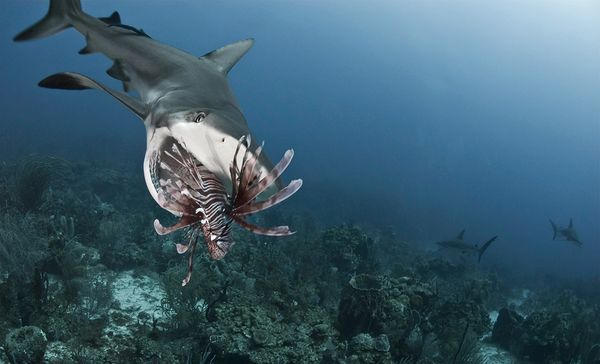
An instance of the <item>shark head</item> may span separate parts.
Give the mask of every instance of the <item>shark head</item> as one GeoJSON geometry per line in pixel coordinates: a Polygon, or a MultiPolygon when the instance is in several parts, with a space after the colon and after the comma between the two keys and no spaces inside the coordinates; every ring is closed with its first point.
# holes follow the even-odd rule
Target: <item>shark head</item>
{"type": "Polygon", "coordinates": [[[563,230],[563,235],[567,241],[570,241],[575,243],[578,245],[582,245],[581,241],[580,241],[577,233],[574,228],[570,227],[563,230]]]}
{"type": "MultiPolygon", "coordinates": [[[[174,113],[169,115],[165,122],[160,121],[158,126],[166,128],[167,133],[186,149],[196,160],[221,179],[227,189],[231,189],[232,185],[230,167],[234,157],[239,158],[237,162],[241,164],[241,159],[245,153],[255,150],[258,146],[251,143],[252,138],[248,138],[245,143],[240,144],[240,138],[250,135],[244,117],[236,107],[232,107],[218,109],[203,107],[174,113]],[[237,156],[233,154],[238,150],[237,156]]],[[[266,174],[273,165],[265,154],[261,154],[258,159],[255,168],[259,174],[266,174]]]]}

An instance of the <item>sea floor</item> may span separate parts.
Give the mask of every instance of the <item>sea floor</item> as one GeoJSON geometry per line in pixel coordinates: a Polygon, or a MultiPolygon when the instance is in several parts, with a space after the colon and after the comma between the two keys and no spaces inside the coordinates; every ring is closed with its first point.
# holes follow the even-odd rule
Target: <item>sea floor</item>
{"type": "Polygon", "coordinates": [[[0,364],[33,363],[61,364],[96,363],[284,363],[401,363],[405,364],[498,363],[594,363],[600,360],[600,299],[595,280],[572,282],[562,278],[518,280],[505,269],[493,268],[470,259],[450,260],[420,244],[402,239],[403,233],[392,228],[341,223],[331,224],[298,205],[255,216],[255,222],[265,226],[292,225],[297,234],[284,238],[261,237],[235,227],[233,233],[236,243],[224,260],[211,260],[200,240],[191,281],[185,288],[180,284],[187,271],[188,256],[178,254],[174,245],[185,240],[184,233],[158,237],[152,225],[157,217],[167,225],[176,219],[155,204],[136,169],[120,169],[108,164],[69,161],[39,156],[0,164],[0,364]]]}

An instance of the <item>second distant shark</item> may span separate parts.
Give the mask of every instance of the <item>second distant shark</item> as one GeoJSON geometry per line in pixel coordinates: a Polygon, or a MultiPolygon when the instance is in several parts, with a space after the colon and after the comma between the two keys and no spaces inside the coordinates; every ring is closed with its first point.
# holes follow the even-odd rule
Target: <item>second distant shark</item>
{"type": "Polygon", "coordinates": [[[555,224],[552,220],[549,220],[552,226],[553,230],[553,240],[560,239],[558,240],[563,240],[572,242],[579,246],[582,246],[582,242],[580,241],[577,233],[573,226],[573,221],[571,217],[568,227],[560,227],[555,224]]]}
{"type": "Polygon", "coordinates": [[[465,230],[463,229],[456,238],[450,240],[446,240],[435,243],[443,248],[461,251],[462,253],[473,252],[478,253],[478,261],[480,262],[482,256],[489,246],[496,240],[498,236],[493,237],[487,241],[480,247],[476,244],[471,244],[464,241],[464,236],[465,230]]]}

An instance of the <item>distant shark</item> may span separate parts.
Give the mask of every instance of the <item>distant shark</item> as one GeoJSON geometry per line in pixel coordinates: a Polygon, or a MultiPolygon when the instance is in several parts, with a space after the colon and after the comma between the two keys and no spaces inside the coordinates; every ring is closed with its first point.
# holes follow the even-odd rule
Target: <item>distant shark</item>
{"type": "Polygon", "coordinates": [[[14,41],[24,41],[46,37],[72,26],[86,38],[86,45],[78,53],[85,54],[100,52],[115,62],[107,71],[108,75],[122,82],[125,92],[136,90],[140,97],[136,98],[108,87],[101,83],[78,73],[67,72],[55,74],[46,78],[39,83],[41,87],[72,90],[95,89],[106,92],[128,108],[143,121],[147,132],[147,148],[143,166],[146,184],[152,196],[160,206],[182,218],[173,227],[164,227],[156,219],[154,225],[158,234],[166,234],[188,226],[189,243],[176,245],[179,253],[190,251],[188,273],[182,285],[189,283],[193,265],[193,255],[198,237],[204,235],[211,258],[222,259],[233,244],[230,233],[232,220],[254,233],[277,236],[293,234],[287,226],[264,228],[253,225],[246,221],[246,216],[274,206],[294,194],[302,186],[302,180],[295,179],[283,189],[279,178],[293,158],[293,150],[286,151],[281,161],[274,168],[260,146],[252,143],[251,132],[227,81],[227,74],[253,44],[252,38],[237,42],[198,57],[155,41],[142,30],[121,23],[121,16],[116,12],[105,18],[95,18],[83,12],[79,0],[50,0],[48,13],[39,21],[16,36],[14,41]],[[258,199],[266,194],[269,198],[258,199]]]}
{"type": "Polygon", "coordinates": [[[463,253],[470,252],[474,252],[478,254],[478,261],[481,261],[481,258],[484,253],[491,244],[493,242],[497,239],[497,235],[493,237],[486,242],[480,247],[476,244],[470,244],[464,241],[464,236],[465,230],[463,229],[456,238],[450,240],[446,240],[435,243],[441,246],[439,247],[455,250],[461,251],[463,253]]]}
{"type": "Polygon", "coordinates": [[[573,221],[571,217],[568,227],[564,228],[565,227],[559,227],[551,220],[549,220],[552,226],[553,230],[553,240],[556,240],[557,238],[575,243],[579,246],[582,246],[582,242],[579,240],[578,235],[573,226],[573,221]]]}

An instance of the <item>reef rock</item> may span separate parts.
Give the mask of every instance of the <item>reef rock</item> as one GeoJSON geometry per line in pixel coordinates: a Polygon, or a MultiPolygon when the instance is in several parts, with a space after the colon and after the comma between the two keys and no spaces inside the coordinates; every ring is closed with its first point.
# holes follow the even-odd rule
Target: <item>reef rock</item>
{"type": "Polygon", "coordinates": [[[44,364],[75,364],[76,362],[73,351],[63,343],[58,341],[56,342],[52,342],[48,344],[44,356],[44,364]]]}
{"type": "Polygon", "coordinates": [[[375,345],[375,340],[368,334],[362,333],[352,338],[350,344],[352,351],[356,352],[365,351],[369,351],[373,350],[375,345]]]}
{"type": "Polygon", "coordinates": [[[339,330],[343,337],[349,338],[363,332],[367,332],[371,334],[382,334],[383,324],[386,318],[383,308],[387,301],[387,288],[389,288],[389,281],[384,277],[367,274],[359,274],[351,279],[346,287],[344,288],[339,306],[338,322],[339,330]]]}
{"type": "Polygon", "coordinates": [[[493,328],[491,340],[499,346],[512,352],[518,351],[517,345],[520,345],[520,339],[523,333],[523,324],[524,318],[516,312],[503,307],[499,312],[499,313],[493,328]]]}
{"type": "Polygon", "coordinates": [[[375,338],[374,347],[374,349],[379,352],[388,352],[390,349],[390,343],[388,338],[386,334],[382,334],[375,338]]]}
{"type": "Polygon", "coordinates": [[[351,354],[349,357],[349,363],[392,363],[391,356],[389,352],[390,348],[389,340],[385,334],[380,335],[375,338],[366,333],[362,333],[355,336],[350,340],[349,347],[351,354]]]}
{"type": "Polygon", "coordinates": [[[7,354],[14,362],[22,364],[32,364],[41,363],[43,359],[47,344],[47,339],[45,334],[39,327],[33,326],[26,326],[12,330],[7,334],[5,342],[5,349],[7,354]]]}
{"type": "Polygon", "coordinates": [[[134,275],[133,270],[119,273],[112,286],[115,307],[109,311],[110,324],[104,329],[104,334],[120,336],[133,336],[132,328],[135,328],[141,323],[150,325],[150,321],[154,321],[158,324],[163,324],[165,320],[163,312],[161,308],[161,303],[165,296],[165,293],[157,279],[144,275],[134,275]]]}

